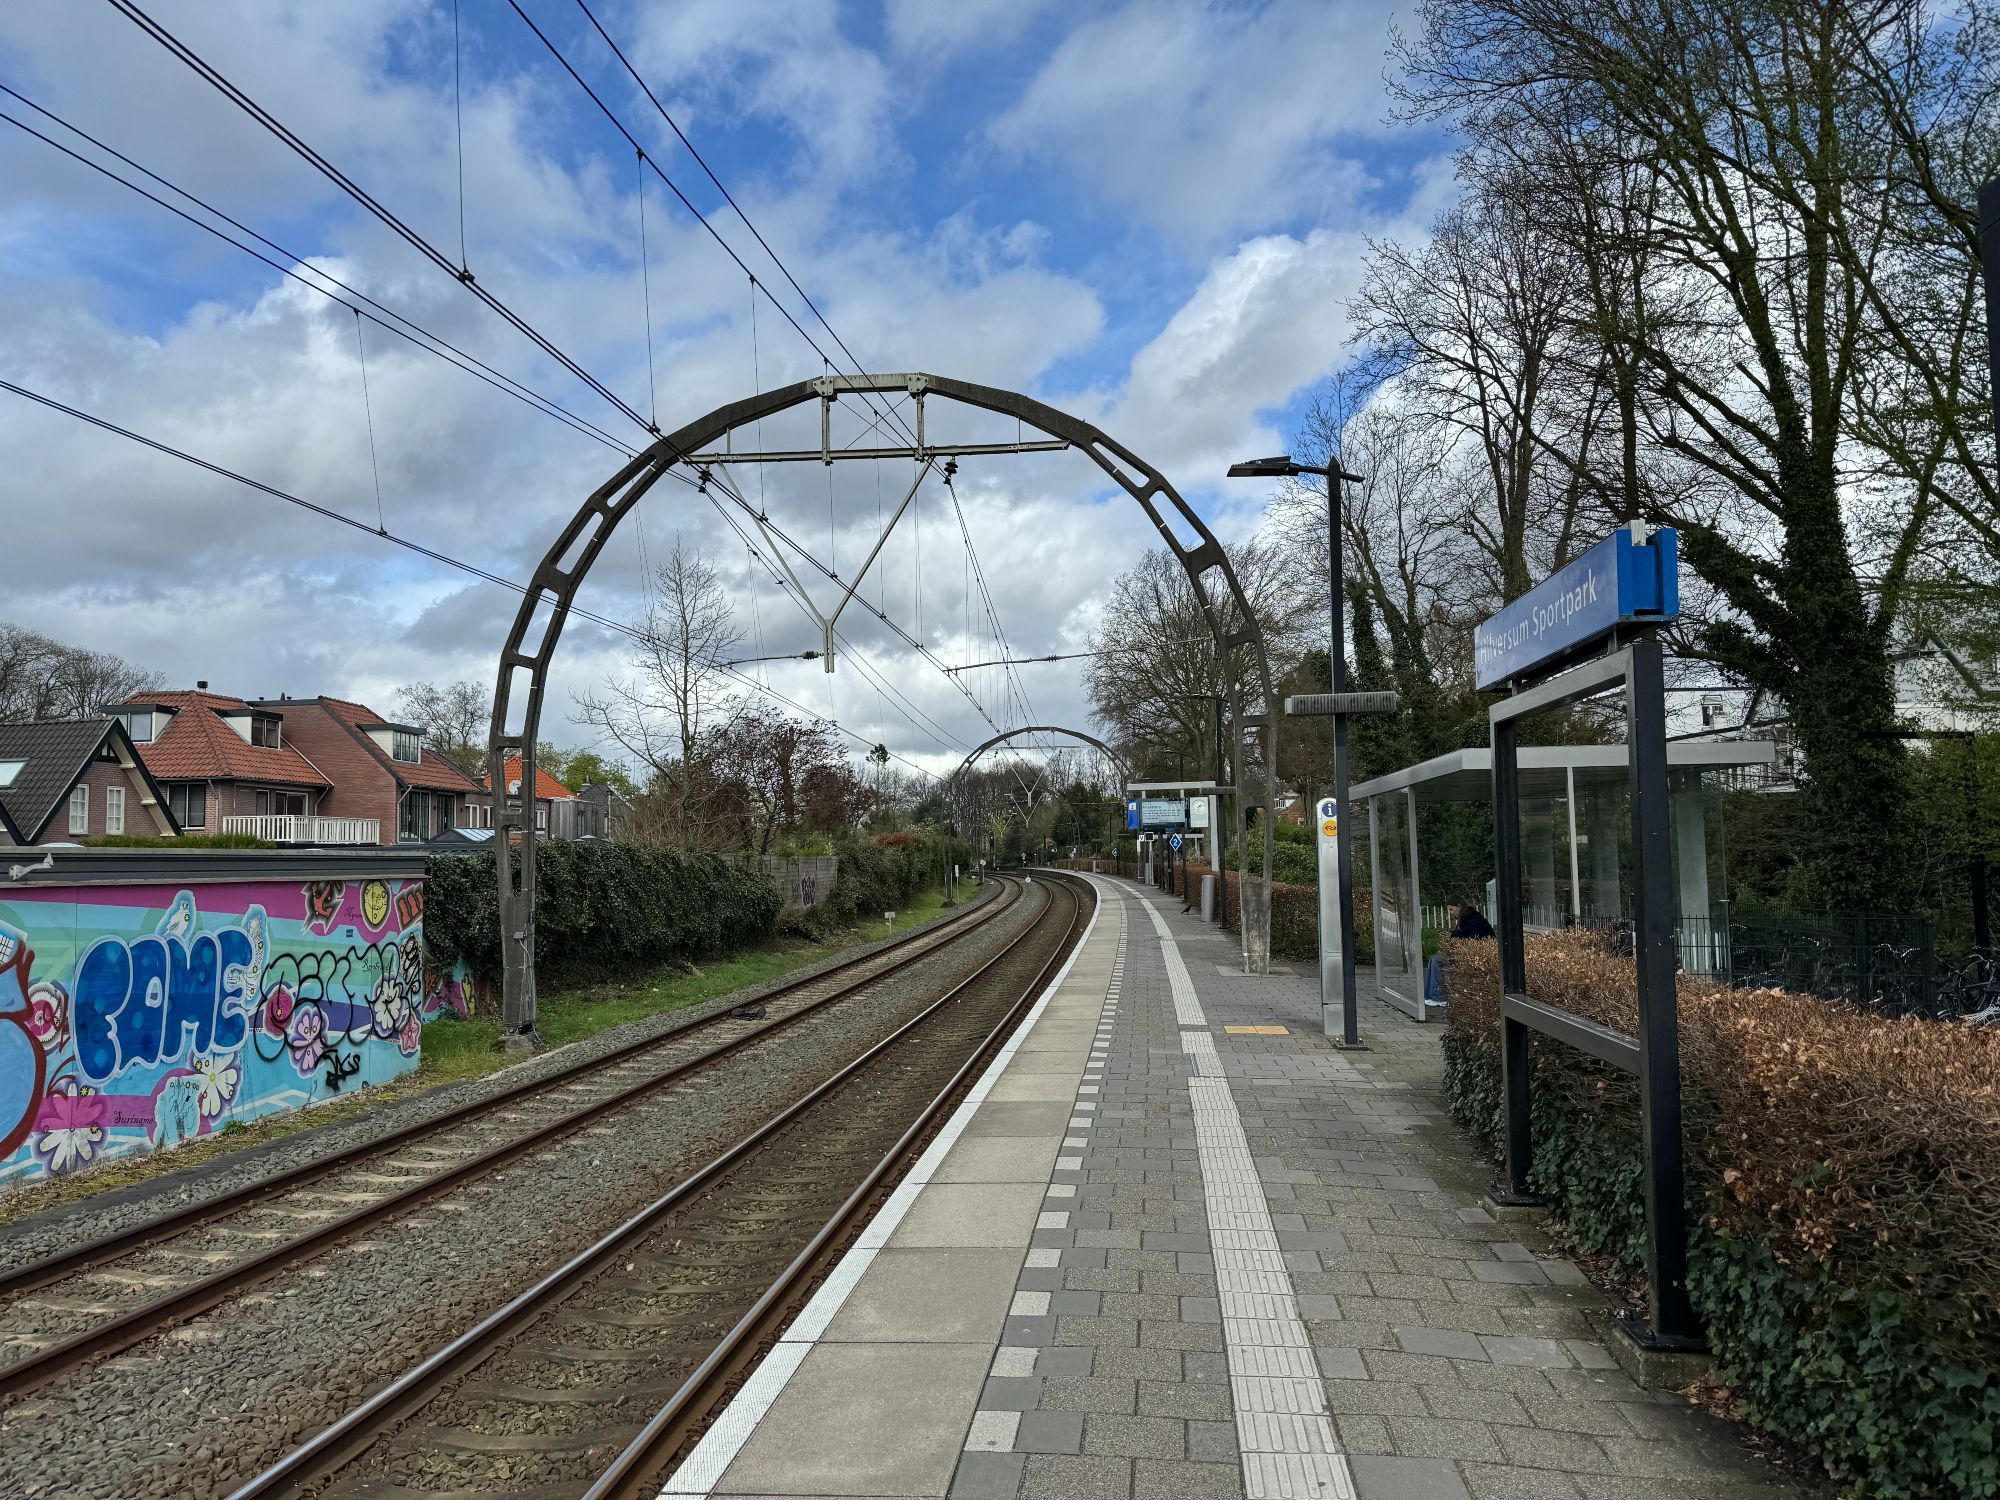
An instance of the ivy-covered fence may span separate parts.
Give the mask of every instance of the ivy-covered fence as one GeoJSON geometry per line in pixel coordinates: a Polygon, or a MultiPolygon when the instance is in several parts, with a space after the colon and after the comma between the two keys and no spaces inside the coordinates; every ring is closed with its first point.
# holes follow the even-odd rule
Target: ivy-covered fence
{"type": "MultiPolygon", "coordinates": [[[[1680,996],[1691,1233],[1690,1291],[1725,1379],[1754,1421],[1805,1446],[1851,1482],[1853,1494],[1888,1500],[1989,1500],[2000,1493],[2000,1061],[2000,1033],[1917,1019],[1886,1019],[1787,992],[1734,990],[1683,978],[1680,996]]],[[[1533,1060],[1534,1188],[1548,1195],[1578,1244],[1640,1273],[1644,1228],[1635,1079],[1570,1049],[1536,1039],[1533,1060]]],[[[1447,1091],[1454,1118],[1493,1144],[1500,1140],[1497,950],[1492,942],[1448,942],[1447,1091]]],[[[1528,937],[1529,991],[1538,999],[1629,1033],[1637,1026],[1633,964],[1590,935],[1569,932],[1528,937]]]]}
{"type": "MultiPolygon", "coordinates": [[[[598,841],[554,842],[537,849],[537,974],[552,983],[589,981],[691,957],[737,950],[770,934],[781,906],[778,890],[761,871],[736,868],[711,855],[646,850],[598,841]]],[[[443,970],[462,957],[478,979],[497,982],[502,964],[493,851],[432,856],[427,863],[425,932],[430,963],[443,970]]]]}

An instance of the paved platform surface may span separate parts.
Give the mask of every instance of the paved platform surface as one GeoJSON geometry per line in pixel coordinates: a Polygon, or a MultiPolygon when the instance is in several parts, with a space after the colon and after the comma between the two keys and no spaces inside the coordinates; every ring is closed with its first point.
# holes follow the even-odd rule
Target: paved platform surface
{"type": "Polygon", "coordinates": [[[667,1488],[667,1495],[967,1497],[1134,1500],[1299,1496],[1328,1500],[1760,1500],[1794,1493],[1741,1448],[1732,1428],[1626,1378],[1597,1333],[1603,1298],[1529,1229],[1496,1223],[1477,1206],[1482,1174],[1443,1118],[1438,1028],[1368,999],[1362,1013],[1369,1053],[1338,1053],[1320,1035],[1316,977],[1235,973],[1233,940],[1133,882],[1099,877],[1100,911],[1070,967],[869,1231],[667,1488]]]}

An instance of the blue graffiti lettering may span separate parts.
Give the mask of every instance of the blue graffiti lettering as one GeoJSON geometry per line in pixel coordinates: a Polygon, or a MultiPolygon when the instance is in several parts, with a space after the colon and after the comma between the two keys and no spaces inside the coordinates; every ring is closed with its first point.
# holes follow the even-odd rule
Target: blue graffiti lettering
{"type": "Polygon", "coordinates": [[[134,1065],[152,1065],[188,1052],[227,1052],[242,1045],[256,1000],[249,990],[255,946],[239,928],[220,932],[196,934],[184,942],[179,937],[102,938],[90,947],[79,964],[73,1002],[79,1067],[87,1077],[101,1082],[134,1065]]]}

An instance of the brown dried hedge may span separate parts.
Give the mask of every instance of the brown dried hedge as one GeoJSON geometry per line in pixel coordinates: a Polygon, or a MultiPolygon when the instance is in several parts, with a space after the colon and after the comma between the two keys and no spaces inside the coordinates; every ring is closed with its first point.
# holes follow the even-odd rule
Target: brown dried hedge
{"type": "MultiPolygon", "coordinates": [[[[1857,1276],[1907,1284],[1933,1283],[1966,1301],[1968,1318],[1985,1322],[2000,1308],[2000,1031],[1877,1016],[1782,991],[1733,989],[1683,976],[1678,985],[1684,1094],[1692,1094],[1687,1148],[1696,1171],[1714,1184],[1711,1219],[1765,1237],[1788,1264],[1794,1257],[1841,1265],[1857,1276]]],[[[1630,1034],[1637,1028],[1634,964],[1588,934],[1530,934],[1526,962],[1534,997],[1630,1034]]],[[[1497,1035],[1499,981],[1496,943],[1451,942],[1450,1027],[1486,1039],[1497,1035]]],[[[1536,1046],[1538,1079],[1569,1072],[1556,1046],[1536,1046]]]]}
{"type": "MultiPolygon", "coordinates": [[[[1771,990],[1737,990],[1683,976],[1678,985],[1690,1201],[1700,1213],[1689,1282],[1724,1367],[1750,1395],[1754,1416],[1814,1447],[1868,1495],[1990,1495],[2000,1492],[2000,1160],[2000,1031],[1870,1015],[1841,1005],[1771,990]]],[[[1538,1168],[1546,1129],[1551,1162],[1545,1187],[1596,1244],[1626,1257],[1636,1242],[1636,1090],[1631,1078],[1544,1038],[1534,1041],[1538,1168]]],[[[1498,951],[1490,942],[1447,942],[1449,1086],[1460,1121],[1492,1134],[1497,1103],[1498,951]]],[[[1637,1027],[1634,964],[1589,933],[1529,935],[1526,965],[1533,997],[1630,1034],[1637,1027]]]]}

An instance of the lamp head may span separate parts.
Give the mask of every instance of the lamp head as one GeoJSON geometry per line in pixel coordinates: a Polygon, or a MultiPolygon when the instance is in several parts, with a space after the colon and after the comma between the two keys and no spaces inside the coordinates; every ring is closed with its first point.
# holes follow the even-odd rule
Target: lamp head
{"type": "Polygon", "coordinates": [[[1265,478],[1290,477],[1308,471],[1294,461],[1289,454],[1241,462],[1231,465],[1227,471],[1228,477],[1261,477],[1265,478]]]}

